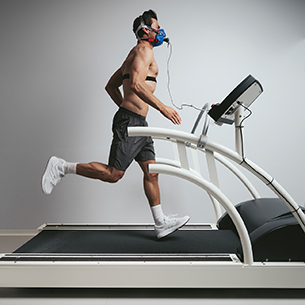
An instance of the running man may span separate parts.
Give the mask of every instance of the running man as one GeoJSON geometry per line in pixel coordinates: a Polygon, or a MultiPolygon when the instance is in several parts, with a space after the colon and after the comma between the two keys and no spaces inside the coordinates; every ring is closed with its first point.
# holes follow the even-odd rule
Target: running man
{"type": "Polygon", "coordinates": [[[107,165],[99,162],[81,163],[71,163],[54,156],[49,159],[42,180],[42,189],[45,194],[50,194],[57,183],[67,174],[75,174],[85,177],[111,183],[115,183],[123,177],[125,172],[133,160],[137,161],[144,174],[144,191],[150,205],[155,224],[155,230],[158,238],[162,238],[176,231],[189,221],[189,217],[176,218],[164,215],[161,206],[158,179],[158,174],[149,173],[147,165],[155,163],[155,154],[153,142],[151,137],[128,137],[127,132],[127,126],[148,126],[146,119],[149,107],[153,107],[174,124],[181,124],[181,119],[178,113],[171,107],[165,105],[153,94],[156,88],[156,78],[158,74],[158,67],[154,58],[153,47],[161,45],[166,35],[159,25],[156,13],[150,9],[134,20],[133,29],[137,39],[137,44],[130,52],[120,68],[112,75],[105,88],[111,98],[119,108],[114,117],[112,126],[113,138],[107,165]],[[119,89],[123,84],[123,95],[119,89]]]}

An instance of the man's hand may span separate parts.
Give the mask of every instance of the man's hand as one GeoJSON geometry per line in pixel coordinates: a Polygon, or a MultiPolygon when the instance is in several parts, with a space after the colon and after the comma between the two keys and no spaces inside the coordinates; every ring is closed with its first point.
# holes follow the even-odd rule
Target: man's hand
{"type": "Polygon", "coordinates": [[[173,123],[178,125],[181,124],[181,118],[177,112],[171,107],[164,105],[164,106],[160,111],[164,116],[173,122],[173,123]]]}

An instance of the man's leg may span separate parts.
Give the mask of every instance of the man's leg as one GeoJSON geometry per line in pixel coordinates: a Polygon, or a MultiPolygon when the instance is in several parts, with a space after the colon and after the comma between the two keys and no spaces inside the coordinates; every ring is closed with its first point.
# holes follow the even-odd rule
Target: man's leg
{"type": "Polygon", "coordinates": [[[118,170],[112,166],[109,166],[105,164],[97,162],[91,162],[89,163],[78,163],[76,169],[76,174],[81,175],[81,176],[93,179],[98,179],[105,182],[114,183],[121,179],[123,176],[125,172],[120,170],[118,170]]]}
{"type": "Polygon", "coordinates": [[[142,170],[144,175],[143,180],[144,187],[144,191],[149,203],[150,207],[160,205],[160,194],[158,180],[158,174],[153,174],[148,172],[148,166],[149,164],[153,164],[157,163],[153,160],[149,161],[142,161],[138,162],[142,170]]]}
{"type": "Polygon", "coordinates": [[[102,163],[96,162],[92,162],[87,164],[83,163],[71,163],[59,158],[52,156],[49,160],[42,178],[42,188],[43,192],[47,195],[51,193],[55,185],[57,185],[63,177],[67,174],[77,174],[89,178],[94,179],[98,179],[105,182],[115,183],[124,176],[124,171],[118,170],[111,166],[102,163]]]}
{"type": "Polygon", "coordinates": [[[164,215],[161,206],[160,193],[158,181],[158,174],[149,173],[148,166],[149,164],[153,164],[157,163],[153,160],[148,161],[140,161],[138,162],[144,174],[144,190],[150,206],[155,223],[155,229],[158,238],[162,238],[174,232],[186,224],[190,220],[189,216],[181,217],[183,218],[168,217],[164,215]]]}

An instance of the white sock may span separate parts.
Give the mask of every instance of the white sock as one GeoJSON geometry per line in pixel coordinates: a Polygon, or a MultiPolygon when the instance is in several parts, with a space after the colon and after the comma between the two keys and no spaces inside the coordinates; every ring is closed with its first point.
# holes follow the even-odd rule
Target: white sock
{"type": "Polygon", "coordinates": [[[62,171],[63,169],[64,174],[76,174],[76,169],[77,163],[65,162],[67,161],[65,161],[62,166],[62,171]]]}
{"type": "Polygon", "coordinates": [[[161,204],[151,207],[152,214],[156,225],[161,225],[163,223],[165,215],[163,213],[161,206],[161,204]]]}

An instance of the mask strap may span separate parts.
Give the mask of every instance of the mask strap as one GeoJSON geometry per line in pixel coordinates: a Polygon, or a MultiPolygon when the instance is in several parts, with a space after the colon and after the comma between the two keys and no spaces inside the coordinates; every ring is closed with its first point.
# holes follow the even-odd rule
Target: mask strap
{"type": "MultiPolygon", "coordinates": [[[[157,33],[159,32],[146,25],[145,24],[143,20],[142,16],[140,16],[141,20],[141,23],[137,29],[135,33],[136,36],[138,40],[143,40],[143,39],[139,37],[138,33],[140,29],[145,28],[149,30],[154,31],[156,33],[157,33]]],[[[156,40],[154,39],[148,39],[148,41],[153,42],[156,40]]]]}

